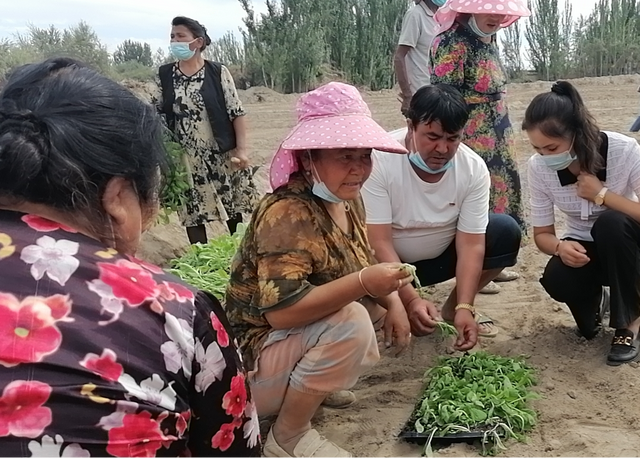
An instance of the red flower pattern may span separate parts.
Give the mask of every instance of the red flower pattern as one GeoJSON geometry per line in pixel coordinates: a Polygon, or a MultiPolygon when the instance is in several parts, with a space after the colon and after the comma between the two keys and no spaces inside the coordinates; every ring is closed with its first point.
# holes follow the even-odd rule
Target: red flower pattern
{"type": "Polygon", "coordinates": [[[229,449],[235,440],[235,436],[234,431],[236,427],[233,423],[229,423],[222,425],[220,430],[213,436],[211,444],[213,448],[218,449],[223,452],[229,449]]]}
{"type": "Polygon", "coordinates": [[[133,256],[128,255],[127,258],[132,262],[144,268],[150,272],[154,274],[158,274],[159,275],[164,273],[163,269],[153,264],[151,264],[147,262],[137,258],[133,256]]]}
{"type": "Polygon", "coordinates": [[[179,284],[165,281],[159,287],[160,295],[163,299],[168,300],[176,300],[181,303],[189,302],[194,300],[194,295],[192,291],[185,287],[179,284]]]}
{"type": "Polygon", "coordinates": [[[46,219],[36,215],[29,214],[24,216],[20,219],[24,222],[31,228],[39,232],[51,232],[62,229],[67,232],[74,233],[78,232],[74,229],[65,225],[46,219]]]}
{"type": "Polygon", "coordinates": [[[188,427],[191,416],[191,411],[185,411],[178,415],[178,417],[176,423],[176,428],[179,437],[183,437],[184,434],[188,427]]]}
{"type": "Polygon", "coordinates": [[[217,340],[220,347],[228,347],[230,342],[228,334],[224,326],[215,313],[211,311],[210,315],[211,323],[213,328],[217,334],[217,340]]]}
{"type": "Polygon", "coordinates": [[[107,381],[116,382],[123,373],[124,371],[122,365],[116,362],[116,355],[111,349],[104,349],[101,356],[89,352],[79,364],[107,381]]]}
{"type": "Polygon", "coordinates": [[[98,262],[97,264],[100,270],[100,280],[112,288],[113,294],[116,298],[126,301],[129,305],[134,307],[142,304],[147,301],[155,299],[160,292],[157,284],[150,273],[137,264],[126,260],[120,259],[115,264],[98,262]]]}
{"type": "Polygon", "coordinates": [[[238,418],[242,416],[246,407],[247,401],[247,395],[245,381],[245,377],[243,373],[240,373],[232,378],[230,391],[223,396],[222,408],[223,407],[228,415],[232,415],[234,418],[238,418]]]}
{"type": "Polygon", "coordinates": [[[31,296],[20,301],[13,295],[0,293],[0,365],[7,367],[12,367],[22,363],[29,363],[38,362],[58,349],[62,340],[62,336],[55,321],[63,319],[68,315],[71,309],[71,302],[68,296],[55,295],[48,298],[31,296]]]}
{"type": "Polygon", "coordinates": [[[151,414],[146,410],[137,414],[126,414],[123,419],[123,426],[109,429],[109,442],[106,449],[109,454],[119,457],[155,457],[157,450],[161,448],[165,438],[161,432],[159,423],[151,418],[151,414]]]}
{"type": "Polygon", "coordinates": [[[51,409],[43,406],[49,398],[51,391],[51,386],[38,381],[15,380],[6,386],[0,399],[0,437],[10,436],[34,438],[39,437],[47,426],[51,424],[52,418],[51,409]]]}

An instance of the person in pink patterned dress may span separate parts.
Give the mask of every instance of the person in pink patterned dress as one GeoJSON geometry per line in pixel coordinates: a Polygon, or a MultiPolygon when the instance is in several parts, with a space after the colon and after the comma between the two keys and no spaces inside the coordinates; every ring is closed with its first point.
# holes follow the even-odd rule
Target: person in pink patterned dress
{"type": "Polygon", "coordinates": [[[58,58],[20,67],[12,73],[0,94],[0,445],[4,456],[258,456],[260,451],[258,418],[235,342],[219,301],[134,256],[143,230],[155,220],[166,157],[162,141],[162,124],[153,109],[123,87],[74,60],[58,58]]]}
{"type": "MultiPolygon", "coordinates": [[[[492,185],[490,199],[490,212],[507,214],[513,217],[526,235],[527,231],[524,215],[520,178],[516,163],[513,132],[505,100],[507,79],[501,63],[495,36],[499,29],[509,26],[521,17],[531,15],[524,0],[511,0],[507,2],[496,0],[480,0],[472,2],[465,0],[450,0],[434,15],[441,28],[432,45],[430,62],[431,84],[446,83],[461,91],[471,110],[470,118],[465,129],[463,142],[481,156],[489,168],[492,185]]],[[[508,281],[518,279],[518,273],[504,270],[494,281],[508,281]]],[[[481,293],[494,293],[500,290],[495,284],[491,283],[481,293]]]]}

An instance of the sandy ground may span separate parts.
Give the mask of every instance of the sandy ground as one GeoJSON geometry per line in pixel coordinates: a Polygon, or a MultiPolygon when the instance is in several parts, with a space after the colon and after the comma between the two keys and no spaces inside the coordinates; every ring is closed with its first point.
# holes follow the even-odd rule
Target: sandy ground
{"type": "MultiPolygon", "coordinates": [[[[496,296],[478,296],[478,307],[493,318],[501,330],[496,339],[483,339],[477,347],[501,355],[529,355],[531,364],[539,370],[538,390],[543,398],[534,404],[539,413],[539,424],[525,444],[509,440],[507,456],[638,456],[640,452],[640,376],[638,363],[615,368],[605,365],[605,358],[612,334],[611,330],[589,343],[575,336],[572,329],[573,321],[567,309],[547,296],[537,281],[547,260],[531,243],[521,251],[519,262],[515,268],[521,275],[520,280],[502,285],[502,291],[496,296]]],[[[408,417],[421,388],[423,374],[437,356],[451,352],[449,343],[434,337],[414,339],[411,350],[399,357],[383,356],[379,364],[363,376],[354,389],[360,401],[344,411],[326,410],[316,424],[321,433],[352,451],[356,456],[420,456],[422,447],[398,441],[397,435],[408,417]]],[[[640,76],[582,79],[574,81],[602,129],[626,132],[637,115],[640,98],[637,92],[640,76]]],[[[256,163],[264,163],[295,121],[293,108],[296,97],[277,94],[263,88],[241,91],[249,113],[251,132],[250,144],[256,163]]],[[[183,229],[173,224],[152,230],[140,254],[151,261],[161,263],[183,251],[187,241],[183,229]]],[[[375,119],[389,130],[403,125],[394,91],[365,93],[375,119]]],[[[549,83],[538,82],[511,85],[508,100],[513,124],[518,127],[527,104],[536,94],[548,90],[549,83]]],[[[440,456],[479,456],[478,447],[461,444],[437,450],[440,456]]],[[[516,128],[520,172],[526,171],[526,162],[531,153],[524,135],[516,128]]],[[[437,286],[433,299],[440,303],[451,289],[450,283],[437,286]]],[[[220,226],[213,226],[212,233],[220,231],[220,226]]],[[[264,169],[259,178],[264,183],[264,169]]]]}

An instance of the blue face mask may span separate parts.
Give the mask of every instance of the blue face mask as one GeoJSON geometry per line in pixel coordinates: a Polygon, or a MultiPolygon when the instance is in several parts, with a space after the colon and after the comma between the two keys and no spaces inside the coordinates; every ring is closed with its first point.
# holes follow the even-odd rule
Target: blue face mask
{"type": "MultiPolygon", "coordinates": [[[[438,169],[433,169],[430,167],[428,165],[417,151],[411,151],[409,154],[409,161],[418,168],[427,173],[432,174],[437,174],[442,173],[453,167],[455,165],[451,159],[440,168],[438,169]]],[[[415,150],[415,139],[413,134],[411,138],[413,145],[415,150]]]]}
{"type": "Polygon", "coordinates": [[[340,198],[330,191],[324,182],[320,178],[318,174],[310,154],[309,155],[309,160],[311,165],[313,182],[312,193],[323,200],[332,203],[338,203],[345,202],[345,200],[340,198]]]}
{"type": "Polygon", "coordinates": [[[420,169],[427,173],[432,174],[437,174],[442,173],[454,166],[453,160],[451,160],[444,164],[441,168],[437,169],[433,169],[429,167],[418,152],[411,152],[409,155],[409,159],[411,163],[420,169]]]}
{"type": "Polygon", "coordinates": [[[172,56],[179,60],[187,60],[191,58],[195,55],[195,51],[189,48],[190,44],[196,40],[192,40],[194,41],[188,43],[186,42],[171,42],[169,50],[172,56]]]}
{"type": "Polygon", "coordinates": [[[481,30],[477,24],[476,20],[474,15],[471,15],[468,20],[468,25],[472,32],[481,38],[488,38],[494,35],[495,33],[496,32],[490,33],[486,33],[481,30]]]}
{"type": "Polygon", "coordinates": [[[548,155],[541,155],[543,162],[551,169],[555,171],[565,170],[576,158],[571,154],[571,150],[558,154],[548,155]]]}
{"type": "Polygon", "coordinates": [[[439,7],[443,7],[446,2],[446,0],[431,0],[433,4],[439,7]]]}

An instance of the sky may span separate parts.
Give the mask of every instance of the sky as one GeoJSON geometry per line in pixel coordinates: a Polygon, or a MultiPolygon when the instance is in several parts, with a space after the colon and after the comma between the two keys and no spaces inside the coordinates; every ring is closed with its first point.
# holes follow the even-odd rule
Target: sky
{"type": "MultiPolygon", "coordinates": [[[[230,30],[236,33],[243,24],[244,11],[237,0],[56,0],[1,0],[0,27],[0,39],[7,38],[12,39],[16,33],[23,33],[27,31],[29,24],[43,28],[53,25],[61,29],[74,25],[83,20],[91,26],[111,53],[123,40],[130,39],[149,43],[154,51],[160,47],[166,50],[168,46],[171,19],[175,16],[182,15],[195,18],[206,26],[211,37],[215,39],[230,30]]],[[[597,0],[571,0],[575,17],[588,14],[597,0]]],[[[255,12],[262,12],[266,10],[263,0],[253,0],[255,12]]]]}

